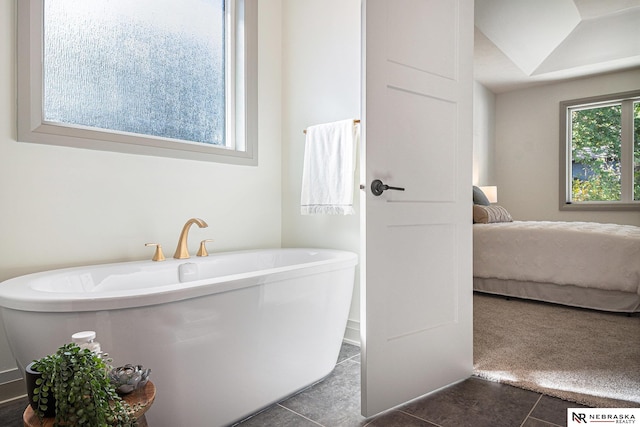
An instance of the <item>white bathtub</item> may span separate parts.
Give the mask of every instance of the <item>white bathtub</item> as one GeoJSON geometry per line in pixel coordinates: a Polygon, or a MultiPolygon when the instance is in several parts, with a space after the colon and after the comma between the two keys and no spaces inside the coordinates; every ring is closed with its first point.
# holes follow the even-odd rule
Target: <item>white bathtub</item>
{"type": "Polygon", "coordinates": [[[0,283],[0,306],[11,350],[21,370],[32,360],[54,352],[61,345],[71,341],[71,333],[84,330],[95,330],[102,349],[110,354],[116,367],[132,362],[152,369],[151,378],[157,388],[156,400],[146,416],[153,427],[200,426],[224,426],[239,420],[325,377],[335,365],[344,333],[350,305],[357,256],[349,252],[319,249],[270,249],[216,254],[208,257],[158,262],[144,261],[71,268],[27,275],[0,283]]]}

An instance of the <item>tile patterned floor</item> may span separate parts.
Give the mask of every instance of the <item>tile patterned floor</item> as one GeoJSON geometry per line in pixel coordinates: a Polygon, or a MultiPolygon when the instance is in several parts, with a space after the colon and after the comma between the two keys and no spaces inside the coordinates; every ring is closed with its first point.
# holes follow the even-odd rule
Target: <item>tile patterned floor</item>
{"type": "MultiPolygon", "coordinates": [[[[467,380],[374,418],[366,419],[360,415],[360,368],[359,347],[344,344],[335,370],[324,380],[239,423],[236,427],[439,427],[549,427],[566,426],[566,408],[580,406],[575,404],[537,393],[472,377],[467,380]]],[[[21,415],[27,403],[25,398],[0,405],[0,427],[22,427],[21,415]]]]}
{"type": "Polygon", "coordinates": [[[566,426],[566,408],[581,406],[569,402],[502,384],[487,381],[474,377],[374,418],[366,419],[360,415],[360,363],[358,347],[344,344],[336,368],[331,375],[321,382],[291,397],[240,423],[235,427],[319,427],[500,427],[545,427],[566,426]]]}

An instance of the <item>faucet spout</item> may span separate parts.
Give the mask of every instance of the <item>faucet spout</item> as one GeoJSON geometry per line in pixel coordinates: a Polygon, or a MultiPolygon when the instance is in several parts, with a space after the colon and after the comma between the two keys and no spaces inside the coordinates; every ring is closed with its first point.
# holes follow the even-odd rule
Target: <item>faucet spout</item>
{"type": "Polygon", "coordinates": [[[209,226],[204,220],[197,218],[191,218],[184,225],[180,235],[175,253],[173,258],[180,259],[185,259],[190,258],[187,242],[188,234],[190,228],[194,223],[198,225],[199,228],[205,228],[209,226]]]}

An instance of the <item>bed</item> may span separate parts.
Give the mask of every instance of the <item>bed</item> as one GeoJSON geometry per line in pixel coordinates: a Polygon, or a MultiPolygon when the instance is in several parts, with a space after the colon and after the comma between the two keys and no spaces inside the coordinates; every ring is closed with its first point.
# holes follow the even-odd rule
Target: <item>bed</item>
{"type": "MultiPolygon", "coordinates": [[[[474,291],[550,302],[585,308],[628,313],[640,312],[640,227],[624,225],[582,222],[516,221],[504,217],[498,221],[474,224],[473,236],[474,240],[474,291]]],[[[474,204],[474,210],[486,211],[488,207],[478,208],[474,204]]],[[[509,214],[500,207],[503,216],[509,214]]],[[[479,219],[474,212],[474,220],[479,219]]]]}

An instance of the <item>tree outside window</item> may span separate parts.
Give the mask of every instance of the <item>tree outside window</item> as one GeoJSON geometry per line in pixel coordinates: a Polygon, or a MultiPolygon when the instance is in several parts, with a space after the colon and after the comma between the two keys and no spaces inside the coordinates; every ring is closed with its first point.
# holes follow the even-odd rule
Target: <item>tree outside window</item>
{"type": "Polygon", "coordinates": [[[634,200],[640,201],[640,101],[638,102],[634,102],[634,200]]]}
{"type": "Polygon", "coordinates": [[[571,111],[571,135],[572,181],[572,201],[580,202],[589,201],[616,201],[621,199],[621,105],[575,110],[571,111]]]}
{"type": "Polygon", "coordinates": [[[560,209],[640,209],[640,148],[640,91],[561,102],[561,175],[563,180],[561,184],[560,209]]]}

